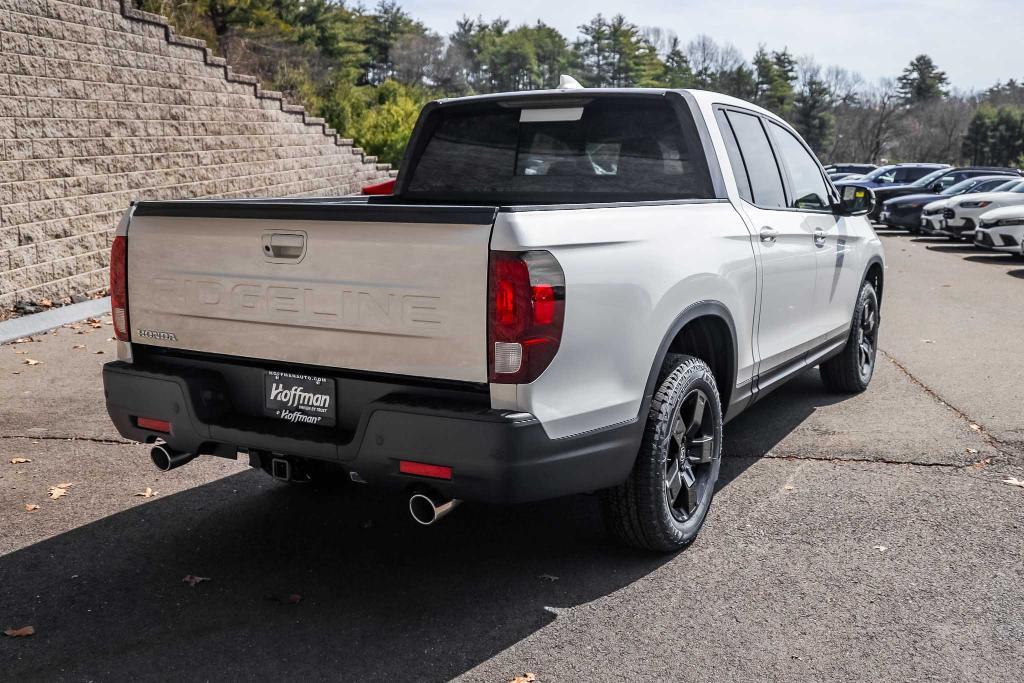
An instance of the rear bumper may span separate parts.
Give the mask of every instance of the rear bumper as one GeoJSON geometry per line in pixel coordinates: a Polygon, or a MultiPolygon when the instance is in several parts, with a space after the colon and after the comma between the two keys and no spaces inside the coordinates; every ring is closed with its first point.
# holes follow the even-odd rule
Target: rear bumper
{"type": "Polygon", "coordinates": [[[527,502],[600,489],[620,483],[628,476],[638,449],[642,425],[634,423],[569,438],[549,439],[537,419],[530,414],[491,410],[456,400],[401,394],[387,394],[364,404],[353,432],[296,426],[272,420],[223,415],[210,417],[201,402],[207,390],[196,386],[196,377],[163,369],[147,369],[114,361],[104,366],[103,375],[108,413],[122,437],[141,442],[164,441],[177,450],[232,457],[239,451],[257,451],[337,463],[370,484],[393,489],[431,488],[449,497],[495,503],[527,502]],[[451,467],[454,475],[450,481],[425,478],[399,473],[401,459],[451,467]],[[171,434],[163,434],[137,427],[138,416],[171,421],[171,434]]]}

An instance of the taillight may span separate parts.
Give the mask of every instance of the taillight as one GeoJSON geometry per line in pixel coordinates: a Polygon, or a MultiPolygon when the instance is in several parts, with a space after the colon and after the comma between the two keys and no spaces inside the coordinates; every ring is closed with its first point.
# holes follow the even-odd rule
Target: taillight
{"type": "Polygon", "coordinates": [[[554,256],[547,251],[507,252],[493,251],[490,255],[489,282],[489,324],[488,345],[489,377],[491,382],[522,384],[532,382],[540,376],[553,359],[560,345],[564,318],[565,288],[564,273],[554,256]]]}
{"type": "Polygon", "coordinates": [[[116,236],[112,243],[110,263],[110,286],[111,308],[115,337],[122,341],[130,341],[130,333],[128,311],[127,280],[127,238],[123,236],[116,236]]]}

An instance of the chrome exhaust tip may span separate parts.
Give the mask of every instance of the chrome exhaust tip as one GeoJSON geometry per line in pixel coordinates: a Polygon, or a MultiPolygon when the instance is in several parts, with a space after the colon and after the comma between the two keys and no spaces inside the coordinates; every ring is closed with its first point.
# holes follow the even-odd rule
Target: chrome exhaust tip
{"type": "Polygon", "coordinates": [[[413,519],[421,525],[428,526],[438,521],[455,509],[462,501],[458,499],[443,498],[435,494],[419,492],[412,495],[409,500],[409,510],[413,519]]]}
{"type": "Polygon", "coordinates": [[[157,444],[151,448],[150,455],[153,464],[161,471],[165,472],[190,462],[195,456],[195,454],[176,451],[165,444],[157,444]]]}

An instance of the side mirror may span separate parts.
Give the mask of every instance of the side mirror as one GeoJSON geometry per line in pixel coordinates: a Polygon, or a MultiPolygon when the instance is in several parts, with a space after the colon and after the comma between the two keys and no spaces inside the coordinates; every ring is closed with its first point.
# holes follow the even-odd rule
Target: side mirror
{"type": "Polygon", "coordinates": [[[847,216],[854,216],[867,215],[873,211],[876,202],[874,192],[868,187],[851,185],[840,188],[840,198],[835,210],[837,214],[847,216]]]}

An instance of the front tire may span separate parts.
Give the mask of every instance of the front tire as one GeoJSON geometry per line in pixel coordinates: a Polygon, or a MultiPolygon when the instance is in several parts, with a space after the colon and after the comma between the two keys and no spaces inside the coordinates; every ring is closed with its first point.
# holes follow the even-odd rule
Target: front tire
{"type": "Polygon", "coordinates": [[[872,282],[865,282],[861,288],[855,308],[848,340],[842,351],[836,356],[821,364],[819,370],[823,382],[830,391],[841,393],[859,393],[866,390],[873,375],[877,351],[877,341],[880,318],[878,297],[872,282]]]}
{"type": "Polygon", "coordinates": [[[602,513],[609,531],[618,541],[646,550],[668,552],[679,550],[693,541],[702,527],[711,504],[720,469],[723,424],[720,398],[714,376],[706,362],[692,356],[671,354],[663,365],[657,390],[651,404],[640,449],[633,470],[625,483],[601,492],[602,513]]]}

